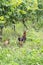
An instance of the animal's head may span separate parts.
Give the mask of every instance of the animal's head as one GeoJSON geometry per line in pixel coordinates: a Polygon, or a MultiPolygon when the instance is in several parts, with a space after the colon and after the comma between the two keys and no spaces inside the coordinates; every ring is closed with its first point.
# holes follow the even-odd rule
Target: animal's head
{"type": "Polygon", "coordinates": [[[26,32],[25,30],[23,34],[26,34],[26,32]]]}

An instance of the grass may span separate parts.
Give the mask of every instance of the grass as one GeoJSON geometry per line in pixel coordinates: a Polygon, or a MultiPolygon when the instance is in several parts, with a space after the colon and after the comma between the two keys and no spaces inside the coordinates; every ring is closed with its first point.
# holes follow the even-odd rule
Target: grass
{"type": "MultiPolygon", "coordinates": [[[[10,37],[10,44],[6,47],[3,46],[3,43],[0,42],[0,65],[43,65],[43,30],[39,30],[37,33],[32,27],[28,29],[27,35],[27,39],[25,43],[23,43],[23,47],[20,47],[16,44],[18,43],[17,39],[17,35],[16,38],[13,36],[10,37]]],[[[22,35],[24,28],[22,24],[20,23],[16,25],[16,30],[18,34],[18,31],[20,35],[22,35]],[[19,30],[19,28],[20,28],[20,29],[19,30]]]]}

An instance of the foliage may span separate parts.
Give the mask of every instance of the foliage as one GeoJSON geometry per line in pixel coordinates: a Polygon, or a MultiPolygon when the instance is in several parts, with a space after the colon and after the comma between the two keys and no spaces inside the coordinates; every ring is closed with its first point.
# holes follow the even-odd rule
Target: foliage
{"type": "MultiPolygon", "coordinates": [[[[40,7],[41,5],[39,6],[40,3],[42,4],[42,1],[41,2],[36,0],[24,0],[23,2],[22,0],[18,0],[18,1],[12,0],[11,1],[9,0],[7,1],[7,0],[2,0],[0,1],[0,18],[2,20],[1,15],[4,18],[4,21],[6,21],[6,23],[8,23],[11,22],[15,24],[16,21],[19,20],[19,21],[23,21],[24,18],[26,22],[26,20],[30,19],[31,20],[33,21],[35,16],[36,23],[38,21],[36,19],[38,19],[39,20],[39,14],[38,13],[40,13],[41,16],[43,13],[40,13],[41,12],[43,11],[43,8],[40,9],[40,7]],[[35,10],[37,10],[37,12],[35,10]],[[39,12],[37,13],[37,12],[39,12]],[[34,15],[36,15],[34,16],[34,15]],[[42,9],[42,10],[41,10],[42,9]]],[[[35,21],[34,21],[35,22],[35,21]]],[[[8,24],[7,24],[8,25],[8,24]]]]}

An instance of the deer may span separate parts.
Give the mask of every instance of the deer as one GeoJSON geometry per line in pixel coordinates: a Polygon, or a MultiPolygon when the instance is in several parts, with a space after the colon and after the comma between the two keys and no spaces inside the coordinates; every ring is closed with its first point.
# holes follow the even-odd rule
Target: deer
{"type": "Polygon", "coordinates": [[[22,36],[21,38],[19,34],[18,40],[21,47],[23,44],[24,42],[25,44],[26,38],[26,31],[24,31],[22,36]]]}

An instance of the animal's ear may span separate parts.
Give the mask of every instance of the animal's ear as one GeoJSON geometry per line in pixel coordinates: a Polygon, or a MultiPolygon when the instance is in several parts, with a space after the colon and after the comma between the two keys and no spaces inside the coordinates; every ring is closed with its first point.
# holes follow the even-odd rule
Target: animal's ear
{"type": "Polygon", "coordinates": [[[23,32],[26,33],[26,31],[23,32]]]}

